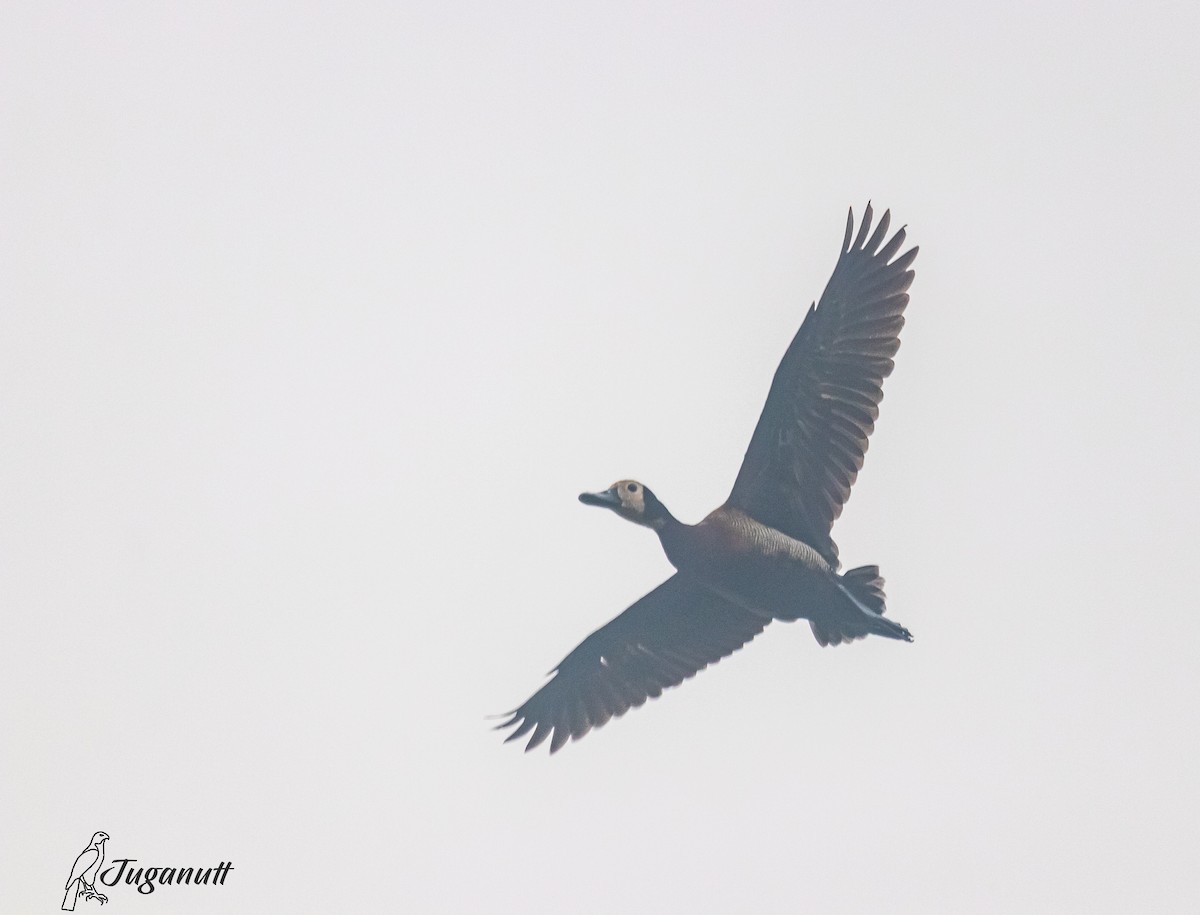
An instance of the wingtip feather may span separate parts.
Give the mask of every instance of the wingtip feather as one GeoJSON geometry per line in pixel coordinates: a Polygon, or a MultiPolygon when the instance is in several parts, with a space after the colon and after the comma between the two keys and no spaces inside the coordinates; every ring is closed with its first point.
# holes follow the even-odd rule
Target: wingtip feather
{"type": "Polygon", "coordinates": [[[858,234],[853,243],[852,248],[857,249],[861,249],[871,227],[873,216],[872,204],[869,201],[864,211],[858,234]]]}
{"type": "Polygon", "coordinates": [[[890,210],[887,210],[881,217],[874,233],[863,250],[867,253],[873,253],[877,251],[885,236],[890,223],[890,210]]]}

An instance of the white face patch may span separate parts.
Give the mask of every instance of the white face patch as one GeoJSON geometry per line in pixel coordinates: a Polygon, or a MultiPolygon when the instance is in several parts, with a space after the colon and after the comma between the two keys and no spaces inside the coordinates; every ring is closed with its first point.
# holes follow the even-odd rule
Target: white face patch
{"type": "Polygon", "coordinates": [[[615,482],[602,493],[583,493],[579,499],[586,504],[606,507],[625,520],[660,531],[672,518],[663,506],[645,486],[637,481],[625,479],[615,482]]]}
{"type": "Polygon", "coordinates": [[[621,501],[622,508],[638,516],[644,515],[645,510],[644,487],[635,481],[626,480],[616,483],[618,495],[621,501]]]}

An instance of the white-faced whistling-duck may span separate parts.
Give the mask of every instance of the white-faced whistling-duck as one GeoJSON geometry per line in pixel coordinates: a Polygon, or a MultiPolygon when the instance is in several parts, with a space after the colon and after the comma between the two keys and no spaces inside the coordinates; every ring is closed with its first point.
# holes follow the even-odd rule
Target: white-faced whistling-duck
{"type": "Polygon", "coordinates": [[[875,565],[839,572],[838,549],[830,534],[862,466],[882,396],[882,383],[894,367],[917,247],[897,256],[905,238],[904,227],[884,243],[891,216],[886,211],[872,234],[872,209],[869,203],[856,236],[851,210],[839,259],[820,301],[812,305],[781,361],[731,494],[724,504],[693,526],[677,520],[647,486],[622,479],[603,492],[580,494],[582,503],[609,508],[625,520],[653,529],[676,573],[578,645],[554,670],[552,678],[498,727],[516,727],[506,740],[515,740],[532,731],[527,751],[551,738],[551,752],[676,685],[750,641],[773,620],[806,619],[822,647],[874,635],[912,642],[908,629],[885,618],[883,582],[875,565]]]}

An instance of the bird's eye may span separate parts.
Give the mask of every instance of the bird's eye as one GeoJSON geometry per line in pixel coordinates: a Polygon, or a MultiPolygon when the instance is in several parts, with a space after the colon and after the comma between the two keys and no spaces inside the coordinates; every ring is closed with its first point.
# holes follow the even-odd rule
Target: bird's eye
{"type": "Polygon", "coordinates": [[[626,487],[627,492],[632,493],[636,493],[638,489],[637,484],[633,483],[629,483],[626,487]]]}

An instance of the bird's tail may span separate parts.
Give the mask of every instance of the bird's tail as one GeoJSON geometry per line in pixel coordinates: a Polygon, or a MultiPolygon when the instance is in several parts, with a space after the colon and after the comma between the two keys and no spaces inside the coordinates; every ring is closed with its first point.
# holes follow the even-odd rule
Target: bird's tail
{"type": "Polygon", "coordinates": [[[838,588],[848,598],[849,602],[858,612],[836,613],[820,620],[810,622],[815,638],[822,645],[837,645],[844,641],[851,641],[873,634],[904,641],[913,641],[913,636],[904,626],[884,618],[886,607],[884,580],[880,575],[878,566],[864,566],[849,570],[838,578],[838,588]]]}
{"type": "Polygon", "coordinates": [[[79,888],[79,880],[73,880],[67,885],[61,909],[63,911],[74,911],[79,888]]]}

